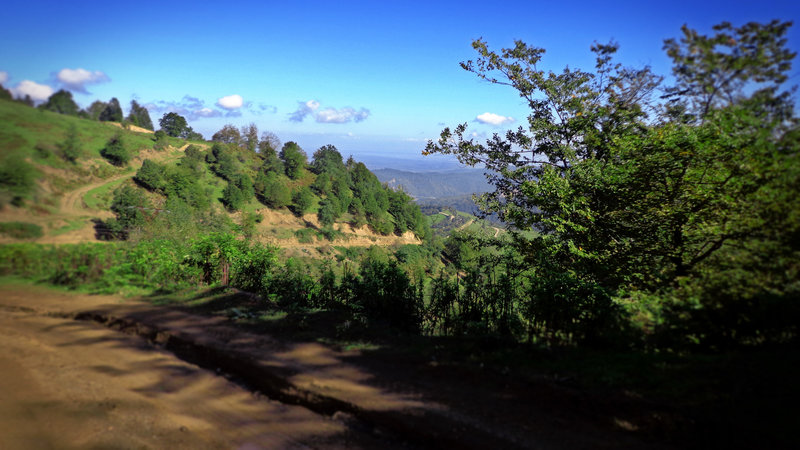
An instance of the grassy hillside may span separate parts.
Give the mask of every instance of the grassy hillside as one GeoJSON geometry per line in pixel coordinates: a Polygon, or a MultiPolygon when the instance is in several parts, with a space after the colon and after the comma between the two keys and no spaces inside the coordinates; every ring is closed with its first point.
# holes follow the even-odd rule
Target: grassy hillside
{"type": "Polygon", "coordinates": [[[327,182],[314,185],[321,171],[303,163],[293,178],[286,176],[276,153],[271,159],[233,144],[194,142],[192,156],[187,158],[184,151],[190,143],[180,138],[158,137],[148,130],[123,128],[120,123],[102,122],[45,111],[15,102],[0,99],[0,242],[23,240],[52,243],[85,242],[109,237],[105,228],[116,224],[110,208],[120,190],[127,189],[141,198],[153,210],[145,213],[136,228],[153,228],[149,234],[169,232],[161,210],[168,211],[174,222],[193,223],[198,227],[173,227],[172,233],[194,233],[212,231],[237,231],[251,238],[291,248],[319,245],[334,240],[340,245],[390,245],[420,242],[415,238],[402,235],[413,224],[403,217],[411,207],[402,196],[389,193],[363,166],[347,168],[340,162],[336,173],[325,174],[327,182]],[[346,174],[352,169],[369,175],[359,175],[359,186],[379,195],[369,211],[354,210],[341,202],[357,198],[358,190],[346,174]],[[146,160],[164,178],[159,186],[149,186],[137,176],[146,160]],[[118,136],[130,162],[114,164],[107,154],[108,144],[118,136]],[[230,196],[231,186],[242,184],[245,195],[232,206],[230,196]],[[302,191],[308,194],[302,211],[296,208],[292,195],[302,191]],[[284,190],[282,200],[276,201],[268,191],[276,186],[284,190]],[[323,225],[317,215],[325,203],[329,213],[323,225]]]}
{"type": "Polygon", "coordinates": [[[35,163],[60,168],[70,168],[70,165],[60,157],[60,148],[66,140],[71,126],[75,127],[79,140],[81,159],[101,158],[100,152],[114,135],[122,134],[133,152],[148,148],[153,148],[152,134],[125,130],[115,123],[94,121],[33,108],[17,102],[0,100],[0,158],[5,159],[14,156],[33,159],[35,163]]]}

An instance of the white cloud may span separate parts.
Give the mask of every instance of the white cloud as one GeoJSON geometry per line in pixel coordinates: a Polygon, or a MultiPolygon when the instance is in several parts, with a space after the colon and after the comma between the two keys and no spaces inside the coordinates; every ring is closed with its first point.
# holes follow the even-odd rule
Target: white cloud
{"type": "Polygon", "coordinates": [[[298,122],[302,122],[308,114],[313,114],[315,110],[320,106],[319,102],[315,100],[310,100],[305,102],[298,102],[298,108],[294,112],[290,113],[289,118],[290,121],[298,122]]]}
{"type": "Polygon", "coordinates": [[[111,81],[110,79],[106,74],[101,71],[91,71],[81,68],[74,69],[64,68],[58,72],[57,79],[63,86],[72,91],[83,93],[89,93],[86,89],[86,84],[94,84],[111,81]]]}
{"type": "Polygon", "coordinates": [[[41,102],[47,100],[54,92],[53,88],[47,85],[39,84],[29,80],[23,80],[15,87],[10,89],[15,98],[23,98],[28,94],[34,102],[41,102]]]}
{"type": "Polygon", "coordinates": [[[489,124],[495,126],[499,126],[507,123],[511,123],[516,120],[512,117],[507,117],[492,113],[486,112],[485,113],[478,115],[475,120],[480,123],[489,124]]]}
{"type": "Polygon", "coordinates": [[[179,101],[167,101],[161,100],[154,102],[147,103],[144,105],[151,114],[158,116],[168,112],[174,112],[186,118],[187,120],[192,121],[203,118],[221,117],[224,114],[219,110],[206,107],[204,101],[196,97],[186,95],[179,101]]]}
{"type": "Polygon", "coordinates": [[[366,119],[370,115],[370,111],[364,107],[357,111],[354,108],[346,107],[341,109],[331,108],[326,108],[317,112],[315,118],[318,123],[346,123],[351,121],[360,122],[366,119]]]}
{"type": "Polygon", "coordinates": [[[225,96],[218,99],[216,104],[220,107],[228,110],[232,110],[240,108],[244,105],[243,98],[237,94],[225,96]]]}
{"type": "Polygon", "coordinates": [[[194,111],[194,115],[197,117],[201,117],[205,118],[212,117],[217,117],[221,115],[222,114],[218,111],[207,107],[205,107],[198,110],[194,111]]]}
{"type": "Polygon", "coordinates": [[[7,82],[9,78],[8,73],[4,71],[0,71],[0,84],[3,84],[7,82]]]}
{"type": "Polygon", "coordinates": [[[321,123],[334,123],[341,124],[351,122],[360,122],[369,117],[370,111],[363,107],[358,110],[351,107],[345,107],[340,109],[329,107],[319,109],[320,103],[314,100],[310,100],[305,102],[298,102],[298,109],[289,115],[289,120],[297,122],[301,122],[309,115],[313,116],[316,122],[321,123]]]}

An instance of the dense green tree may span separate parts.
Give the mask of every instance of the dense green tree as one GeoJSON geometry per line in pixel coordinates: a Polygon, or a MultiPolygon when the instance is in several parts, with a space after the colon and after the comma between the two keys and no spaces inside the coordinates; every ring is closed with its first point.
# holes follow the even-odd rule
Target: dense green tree
{"type": "Polygon", "coordinates": [[[88,117],[94,120],[99,120],[100,116],[103,112],[108,106],[108,104],[99,100],[95,100],[95,101],[91,103],[89,107],[85,111],[88,117]]]}
{"type": "Polygon", "coordinates": [[[166,176],[166,168],[163,166],[155,162],[145,158],[141,167],[134,176],[134,181],[135,181],[142,186],[152,191],[156,191],[161,193],[165,193],[167,183],[166,176]]]}
{"type": "Polygon", "coordinates": [[[212,170],[218,175],[227,180],[232,181],[241,171],[240,163],[234,154],[234,150],[218,142],[213,145],[209,155],[213,160],[211,163],[212,170]]]}
{"type": "MultiPolygon", "coordinates": [[[[627,69],[611,62],[616,45],[594,45],[597,61],[595,73],[572,69],[550,74],[537,68],[545,51],[522,43],[495,53],[480,39],[472,44],[481,57],[461,65],[483,79],[515,88],[531,110],[527,126],[480,143],[468,137],[466,124],[443,131],[438,142],[429,142],[426,151],[453,154],[469,165],[482,163],[495,174],[489,178],[497,190],[482,197],[482,206],[518,228],[541,231],[535,239],[518,239],[519,247],[542,278],[528,309],[532,321],[543,320],[535,305],[563,301],[564,313],[581,323],[569,301],[592,298],[593,312],[610,306],[607,295],[630,295],[630,291],[651,292],[676,303],[680,315],[706,319],[705,325],[684,335],[712,335],[710,323],[723,324],[729,336],[762,335],[771,324],[741,325],[765,314],[737,309],[759,297],[790,299],[792,286],[764,283],[761,293],[748,294],[731,287],[721,296],[719,284],[731,278],[717,275],[732,264],[750,264],[768,241],[790,242],[760,212],[774,208],[775,200],[788,210],[797,210],[800,205],[784,193],[789,172],[797,173],[797,145],[786,146],[796,129],[790,95],[779,90],[794,54],[785,49],[788,24],[775,21],[767,25],[752,23],[736,29],[725,23],[714,28],[717,34],[709,38],[685,27],[682,43],[666,40],[665,48],[674,61],[676,85],[667,89],[671,102],[657,118],[647,115],[660,109],[649,97],[661,80],[647,69],[627,69]],[[709,320],[711,310],[723,316],[727,309],[728,319],[709,320]]],[[[781,279],[788,267],[755,272],[761,280],[781,279]]]]}
{"type": "Polygon", "coordinates": [[[102,111],[98,117],[99,121],[103,121],[122,122],[124,116],[119,102],[116,98],[112,98],[106,105],[105,109],[102,111]]]}
{"type": "Polygon", "coordinates": [[[13,97],[11,91],[7,89],[0,84],[0,100],[12,100],[13,97]]]}
{"type": "Polygon", "coordinates": [[[186,140],[195,141],[204,141],[204,138],[202,134],[193,130],[192,126],[187,126],[181,134],[180,137],[186,140]]]}
{"type": "Polygon", "coordinates": [[[80,109],[73,99],[71,92],[61,89],[50,96],[46,102],[39,106],[39,108],[55,112],[61,114],[77,116],[80,109]]]}
{"type": "Polygon", "coordinates": [[[186,119],[182,116],[173,112],[165,113],[159,121],[160,126],[170,137],[179,137],[184,133],[188,125],[186,119]]]}
{"type": "Polygon", "coordinates": [[[241,190],[233,183],[229,181],[223,191],[222,198],[223,203],[229,211],[235,211],[240,209],[246,200],[241,190]]]}
{"type": "Polygon", "coordinates": [[[147,109],[136,102],[136,100],[131,100],[130,111],[127,120],[131,122],[133,125],[153,131],[154,127],[147,109]]]}
{"type": "Polygon", "coordinates": [[[335,221],[338,217],[338,213],[339,207],[334,199],[325,199],[320,202],[320,207],[317,215],[319,221],[323,227],[330,227],[335,221]]]}
{"type": "Polygon", "coordinates": [[[239,146],[242,141],[242,137],[238,129],[234,126],[230,124],[225,124],[223,128],[216,132],[212,137],[212,141],[239,146]]]}
{"type": "MultiPolygon", "coordinates": [[[[168,199],[178,199],[196,211],[205,211],[211,206],[210,191],[202,185],[195,171],[190,168],[181,165],[173,167],[166,171],[166,185],[164,191],[168,199]]],[[[252,189],[248,187],[247,183],[240,182],[238,186],[246,198],[252,197],[252,189]]]]}
{"type": "Polygon", "coordinates": [[[366,214],[362,203],[359,198],[354,198],[350,204],[349,211],[353,217],[352,225],[358,228],[366,224],[366,214]]]}
{"type": "Polygon", "coordinates": [[[313,154],[313,158],[310,167],[313,172],[317,174],[320,174],[324,172],[335,173],[345,173],[346,169],[343,162],[342,156],[335,146],[331,145],[326,145],[321,147],[313,154]]]}
{"type": "Polygon", "coordinates": [[[127,165],[131,158],[131,155],[124,142],[122,135],[118,134],[110,139],[101,151],[101,155],[107,159],[113,164],[119,166],[123,166],[127,165]]]}
{"type": "Polygon", "coordinates": [[[137,189],[128,185],[124,185],[114,191],[112,203],[110,209],[116,216],[116,226],[120,231],[127,232],[136,228],[140,228],[145,225],[147,218],[152,215],[153,209],[152,205],[141,189],[137,189]]]}
{"type": "Polygon", "coordinates": [[[288,177],[292,179],[297,179],[302,174],[302,170],[307,166],[307,155],[297,143],[290,141],[283,145],[280,153],[280,157],[284,164],[285,172],[288,177]]]}
{"type": "Polygon", "coordinates": [[[35,186],[36,172],[32,166],[20,157],[12,156],[0,160],[0,205],[10,202],[16,206],[21,206],[25,200],[32,192],[35,186]]]}
{"type": "Polygon", "coordinates": [[[292,201],[291,192],[285,183],[286,179],[273,172],[259,172],[254,183],[254,188],[257,198],[264,204],[272,208],[281,208],[289,205],[292,201]]]}
{"type": "Polygon", "coordinates": [[[295,213],[299,215],[302,215],[309,211],[314,201],[314,195],[308,187],[302,187],[294,192],[292,195],[292,207],[295,213]]]}

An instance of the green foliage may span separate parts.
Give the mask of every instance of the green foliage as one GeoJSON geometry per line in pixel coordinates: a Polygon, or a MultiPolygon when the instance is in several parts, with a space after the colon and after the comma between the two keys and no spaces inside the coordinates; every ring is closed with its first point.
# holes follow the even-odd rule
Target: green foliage
{"type": "Polygon", "coordinates": [[[71,124],[68,129],[66,139],[59,145],[64,159],[72,163],[75,163],[82,153],[78,136],[77,127],[73,124],[71,124]]]}
{"type": "Polygon", "coordinates": [[[119,233],[122,238],[134,229],[143,227],[148,217],[153,211],[152,205],[142,191],[128,185],[124,185],[114,191],[114,194],[110,210],[116,214],[116,221],[112,228],[119,233]]]}
{"type": "Polygon", "coordinates": [[[682,43],[666,40],[665,48],[674,61],[675,86],[667,89],[671,103],[661,110],[649,98],[662,80],[645,69],[629,69],[611,63],[616,45],[595,45],[596,73],[566,68],[561,74],[536,69],[545,51],[517,41],[515,47],[493,52],[480,40],[473,43],[481,58],[461,64],[463,68],[490,82],[513,86],[530,107],[529,128],[496,135],[483,145],[467,137],[467,124],[443,131],[438,142],[429,142],[425,152],[455,154],[463,164],[483,164],[496,174],[491,178],[495,191],[482,196],[481,207],[522,230],[533,229],[542,232],[537,237],[517,240],[517,246],[535,271],[526,318],[533,327],[578,340],[597,340],[601,334],[595,327],[611,334],[618,328],[610,298],[638,292],[659,297],[669,314],[658,313],[669,329],[680,325],[684,338],[718,348],[722,341],[743,343],[786,339],[794,328],[762,311],[797,312],[786,303],[796,294],[794,283],[771,282],[793,272],[797,224],[775,218],[774,210],[796,211],[800,206],[787,181],[797,174],[796,122],[789,93],[779,91],[794,54],[786,49],[784,35],[789,24],[776,21],[766,25],[751,23],[736,29],[725,23],[715,27],[718,35],[708,38],[685,27],[682,43]],[[782,248],[778,260],[765,266],[760,256],[766,249],[782,248]],[[751,271],[755,282],[734,274],[751,271]],[[571,324],[584,324],[586,329],[574,330],[571,324]],[[654,120],[647,114],[662,111],[654,120]]]}
{"type": "Polygon", "coordinates": [[[335,146],[331,145],[326,145],[321,147],[313,154],[313,158],[310,167],[314,173],[319,174],[326,172],[329,173],[342,173],[346,171],[342,156],[335,146]]]}
{"type": "Polygon", "coordinates": [[[254,190],[257,197],[262,203],[272,208],[279,208],[287,206],[292,202],[290,189],[286,186],[286,179],[273,172],[265,173],[259,171],[254,184],[254,190]]]}
{"type": "Polygon", "coordinates": [[[77,116],[80,109],[73,99],[71,92],[61,89],[50,96],[46,102],[39,106],[39,108],[61,114],[77,116]]]}
{"type": "Polygon", "coordinates": [[[164,193],[166,186],[166,172],[165,167],[155,162],[148,159],[145,159],[142,164],[141,168],[138,170],[133,179],[139,184],[149,190],[164,193]]]}
{"type": "Polygon", "coordinates": [[[103,112],[108,106],[106,103],[99,100],[95,100],[84,112],[89,119],[95,120],[99,120],[100,116],[103,112]]]}
{"type": "Polygon", "coordinates": [[[362,264],[360,280],[355,291],[355,297],[349,300],[350,305],[359,308],[367,318],[381,323],[385,323],[394,328],[414,333],[419,331],[420,323],[420,299],[414,286],[395,262],[384,262],[377,259],[369,258],[362,264]]]}
{"type": "Polygon", "coordinates": [[[248,151],[255,152],[258,147],[259,142],[258,139],[258,129],[255,123],[250,123],[249,125],[242,127],[241,132],[241,140],[243,145],[248,151]]]}
{"type": "Polygon", "coordinates": [[[283,145],[280,154],[280,158],[283,162],[285,170],[285,174],[291,179],[297,179],[301,175],[302,171],[307,165],[307,157],[304,151],[294,142],[290,141],[283,145]]]}
{"type": "Polygon", "coordinates": [[[118,100],[116,98],[112,98],[106,105],[105,107],[99,115],[97,120],[103,121],[122,122],[123,118],[122,110],[118,100]]]}
{"type": "Polygon", "coordinates": [[[226,125],[212,136],[212,141],[221,143],[226,144],[230,144],[238,147],[242,141],[242,137],[238,129],[234,126],[230,124],[226,124],[226,125]]]}
{"type": "Polygon", "coordinates": [[[43,231],[40,225],[24,222],[0,222],[0,233],[16,239],[20,239],[37,238],[43,236],[43,231]]]}
{"type": "Polygon", "coordinates": [[[234,153],[234,150],[227,146],[216,142],[212,147],[211,152],[207,160],[216,174],[229,181],[232,181],[241,170],[240,165],[234,153]]]}
{"type": "Polygon", "coordinates": [[[244,193],[235,181],[229,181],[223,192],[222,199],[221,199],[223,203],[229,211],[233,211],[240,210],[248,200],[244,193]]]}
{"type": "Polygon", "coordinates": [[[187,126],[181,134],[180,137],[186,140],[191,141],[204,141],[204,138],[202,134],[193,130],[191,126],[187,126]]]}
{"type": "Polygon", "coordinates": [[[292,208],[295,213],[302,216],[304,214],[308,212],[314,203],[314,195],[308,187],[302,187],[294,192],[292,195],[292,208]]]}
{"type": "Polygon", "coordinates": [[[133,125],[150,130],[154,130],[154,127],[147,109],[137,103],[135,99],[131,101],[130,111],[127,120],[131,122],[133,125]]]}
{"type": "Polygon", "coordinates": [[[22,159],[18,157],[11,157],[3,160],[0,166],[0,206],[10,202],[16,206],[21,206],[34,190],[36,173],[35,169],[22,159]]]}
{"type": "Polygon", "coordinates": [[[186,119],[182,116],[173,112],[165,113],[159,121],[160,127],[166,134],[172,137],[180,137],[186,130],[188,125],[186,119]]]}
{"type": "Polygon", "coordinates": [[[0,84],[0,100],[6,100],[10,101],[12,100],[12,96],[11,92],[0,84]]]}
{"type": "Polygon", "coordinates": [[[107,159],[113,164],[117,166],[126,166],[131,159],[131,155],[125,145],[121,134],[117,134],[108,141],[105,147],[101,150],[100,154],[107,159]]]}
{"type": "Polygon", "coordinates": [[[338,206],[334,200],[329,199],[325,199],[320,202],[320,207],[317,215],[318,219],[323,226],[324,227],[330,227],[335,221],[338,217],[338,206]]]}
{"type": "Polygon", "coordinates": [[[673,112],[685,111],[700,120],[712,111],[736,103],[749,96],[762,102],[770,97],[778,101],[770,108],[778,107],[780,116],[788,120],[793,114],[789,92],[778,93],[781,85],[786,79],[796,53],[788,49],[786,35],[792,23],[774,20],[767,24],[751,22],[737,28],[726,21],[713,27],[715,34],[711,36],[702,35],[685,25],[681,28],[683,35],[679,42],[672,38],[665,40],[664,45],[667,54],[673,61],[672,72],[677,84],[666,89],[666,97],[671,100],[673,112]],[[745,89],[750,90],[752,94],[744,94],[745,89]]]}

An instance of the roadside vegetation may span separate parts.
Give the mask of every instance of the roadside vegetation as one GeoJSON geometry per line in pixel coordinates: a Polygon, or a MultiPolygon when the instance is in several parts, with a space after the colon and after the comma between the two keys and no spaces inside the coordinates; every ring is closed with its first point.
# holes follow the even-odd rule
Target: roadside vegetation
{"type": "MultiPolygon", "coordinates": [[[[158,133],[143,135],[88,127],[87,119],[122,120],[113,101],[78,112],[60,90],[41,112],[0,99],[0,145],[6,146],[0,171],[1,204],[20,207],[34,197],[40,166],[62,168],[103,155],[117,174],[141,150],[191,143],[175,161],[144,160],[133,176],[107,194],[115,218],[104,221],[108,242],[55,246],[19,243],[0,246],[0,272],[93,292],[143,292],[156,301],[222,314],[251,327],[266,329],[288,323],[303,336],[344,345],[354,342],[407,342],[425,357],[496,364],[522,371],[534,366],[579,373],[583,382],[638,389],[729,422],[741,420],[725,408],[739,399],[748,407],[763,410],[778,387],[792,400],[798,391],[775,358],[797,359],[797,325],[800,321],[800,136],[791,89],[784,88],[795,54],[785,47],[789,23],[774,21],[768,24],[720,25],[707,37],[684,26],[682,38],[666,40],[664,47],[673,64],[674,86],[647,68],[627,68],[613,62],[617,44],[595,44],[596,69],[546,73],[536,68],[546,51],[521,43],[495,52],[481,39],[472,43],[479,56],[461,66],[488,82],[514,88],[531,109],[528,126],[481,143],[471,138],[466,124],[444,129],[439,140],[429,142],[424,152],[455,155],[462,163],[489,168],[493,190],[479,197],[481,209],[506,223],[505,230],[452,210],[426,216],[406,193],[383,186],[366,167],[328,144],[308,155],[295,141],[283,144],[268,131],[260,136],[254,123],[240,129],[228,124],[205,143],[175,112],[163,116],[158,133]],[[309,225],[296,231],[275,230],[315,249],[292,253],[259,240],[256,231],[263,208],[290,213],[309,225]],[[375,236],[414,236],[418,244],[387,247],[348,247],[342,224],[371,230],[375,236]],[[659,380],[685,376],[658,387],[640,374],[659,380]],[[44,131],[25,128],[28,123],[41,123],[44,131]],[[690,402],[706,388],[714,393],[690,402]]],[[[775,406],[755,427],[771,429],[781,443],[789,439],[788,408],[775,406]]],[[[4,223],[1,233],[29,237],[41,232],[25,224],[4,223]]],[[[146,127],[145,112],[133,107],[130,122],[146,127]]]]}

